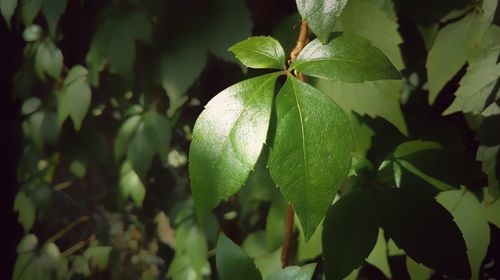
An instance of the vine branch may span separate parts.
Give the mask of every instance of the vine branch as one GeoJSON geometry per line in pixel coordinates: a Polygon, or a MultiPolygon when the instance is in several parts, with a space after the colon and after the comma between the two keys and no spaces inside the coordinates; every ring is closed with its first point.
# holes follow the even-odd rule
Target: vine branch
{"type": "MultiPolygon", "coordinates": [[[[285,233],[282,250],[281,257],[281,262],[283,268],[289,265],[290,253],[293,234],[294,220],[294,210],[291,203],[288,204],[286,223],[285,224],[285,233]]],[[[295,46],[292,50],[290,54],[290,59],[288,62],[289,65],[294,61],[305,46],[309,42],[308,37],[308,25],[306,21],[302,20],[299,34],[298,39],[295,46]]],[[[296,73],[297,78],[304,82],[304,75],[300,73],[296,73]]]]}

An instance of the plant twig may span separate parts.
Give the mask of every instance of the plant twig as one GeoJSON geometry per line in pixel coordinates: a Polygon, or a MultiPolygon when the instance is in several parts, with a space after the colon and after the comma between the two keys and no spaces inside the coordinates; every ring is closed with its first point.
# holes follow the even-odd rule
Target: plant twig
{"type": "MultiPolygon", "coordinates": [[[[294,211],[293,207],[291,203],[289,203],[288,206],[286,223],[285,224],[285,234],[284,239],[281,256],[281,262],[283,268],[289,265],[290,253],[293,234],[294,220],[294,211]]],[[[290,59],[288,62],[289,65],[294,61],[305,46],[308,42],[308,25],[306,21],[302,19],[301,26],[299,36],[296,44],[294,48],[290,54],[290,59]]],[[[296,73],[297,77],[302,81],[304,81],[304,75],[300,73],[296,73]]]]}
{"type": "Polygon", "coordinates": [[[85,222],[89,220],[89,217],[85,215],[80,217],[68,224],[62,229],[55,234],[50,238],[47,241],[47,243],[55,242],[56,241],[63,236],[68,232],[81,223],[85,222]]]}

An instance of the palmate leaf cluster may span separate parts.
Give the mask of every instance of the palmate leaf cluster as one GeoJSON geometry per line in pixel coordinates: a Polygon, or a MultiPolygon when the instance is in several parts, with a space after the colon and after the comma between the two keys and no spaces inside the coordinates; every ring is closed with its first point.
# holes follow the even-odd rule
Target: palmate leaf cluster
{"type": "Polygon", "coordinates": [[[3,24],[22,39],[22,63],[16,67],[12,93],[21,103],[23,150],[17,174],[21,186],[12,204],[25,235],[18,244],[13,279],[234,279],[235,275],[243,279],[372,279],[374,266],[378,274],[390,279],[399,279],[401,269],[413,279],[444,277],[454,279],[481,279],[488,274],[492,240],[499,226],[499,139],[497,133],[499,118],[500,35],[497,0],[465,1],[420,1],[419,5],[407,0],[298,0],[287,4],[229,0],[135,1],[0,0],[3,24]],[[289,205],[295,211],[289,267],[280,267],[289,205]],[[294,61],[287,60],[298,35],[300,20],[306,20],[310,30],[308,42],[294,61]],[[271,9],[290,4],[288,17],[271,9]]]}

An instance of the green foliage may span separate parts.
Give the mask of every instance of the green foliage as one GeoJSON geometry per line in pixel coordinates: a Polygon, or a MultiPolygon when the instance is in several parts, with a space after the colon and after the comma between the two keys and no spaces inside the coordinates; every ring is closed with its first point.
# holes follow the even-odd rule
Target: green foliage
{"type": "Polygon", "coordinates": [[[297,0],[295,8],[277,6],[277,2],[232,0],[136,1],[0,0],[0,11],[12,37],[3,40],[13,59],[6,62],[8,70],[15,69],[12,93],[18,104],[23,147],[17,174],[21,186],[12,206],[26,235],[19,243],[13,279],[234,279],[372,279],[375,274],[395,279],[407,272],[412,279],[479,279],[492,268],[483,265],[496,240],[489,235],[500,227],[499,175],[500,139],[496,132],[500,119],[499,71],[500,31],[495,13],[499,1],[315,0],[297,0]],[[302,19],[313,33],[300,35],[302,19]]]}
{"type": "Polygon", "coordinates": [[[239,247],[223,234],[220,234],[218,239],[216,253],[216,259],[217,269],[221,279],[233,279],[237,274],[240,279],[256,280],[261,279],[260,273],[256,268],[253,262],[247,254],[239,247]]]}

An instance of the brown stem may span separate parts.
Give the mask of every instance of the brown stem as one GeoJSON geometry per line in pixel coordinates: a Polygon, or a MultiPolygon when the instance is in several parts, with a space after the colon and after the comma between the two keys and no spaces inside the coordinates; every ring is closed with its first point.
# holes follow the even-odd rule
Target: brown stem
{"type": "MultiPolygon", "coordinates": [[[[294,210],[291,203],[289,203],[288,206],[286,223],[285,224],[285,234],[284,239],[281,256],[281,260],[283,268],[289,265],[290,253],[293,234],[294,220],[294,210]]],[[[308,42],[308,24],[304,19],[301,23],[300,33],[296,44],[294,48],[290,54],[290,59],[287,64],[290,64],[294,61],[305,46],[308,42]]],[[[298,72],[297,75],[298,79],[304,81],[304,75],[298,72]]]]}
{"type": "Polygon", "coordinates": [[[283,268],[289,265],[289,261],[291,245],[293,232],[294,220],[294,210],[291,203],[288,204],[287,217],[285,227],[285,233],[281,257],[282,266],[283,268]]]}

